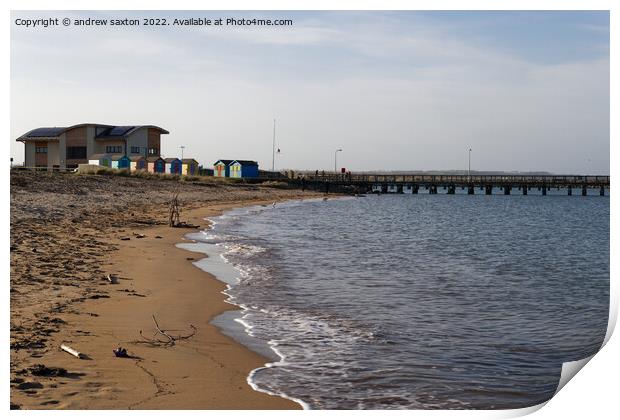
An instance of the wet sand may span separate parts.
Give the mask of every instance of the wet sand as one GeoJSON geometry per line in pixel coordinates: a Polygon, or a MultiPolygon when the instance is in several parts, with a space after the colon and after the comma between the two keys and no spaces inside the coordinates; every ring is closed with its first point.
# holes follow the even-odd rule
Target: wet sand
{"type": "MultiPolygon", "coordinates": [[[[205,256],[175,247],[193,229],[168,227],[166,202],[178,186],[178,182],[101,176],[75,177],[60,175],[34,178],[30,175],[11,175],[11,408],[37,409],[300,409],[298,403],[254,391],[247,383],[248,373],[269,361],[235,342],[208,322],[223,311],[238,308],[225,302],[224,284],[190,263],[205,256]],[[58,349],[63,342],[87,355],[83,360],[58,349]],[[130,358],[117,358],[111,351],[118,347],[127,348],[130,358]],[[111,273],[119,275],[118,284],[111,284],[104,277],[111,273]],[[162,331],[175,339],[173,345],[167,336],[157,333],[153,315],[162,331]],[[61,371],[36,371],[37,363],[61,371]]],[[[316,197],[317,193],[252,186],[181,184],[181,220],[205,228],[205,218],[228,208],[295,198],[316,197]]]]}

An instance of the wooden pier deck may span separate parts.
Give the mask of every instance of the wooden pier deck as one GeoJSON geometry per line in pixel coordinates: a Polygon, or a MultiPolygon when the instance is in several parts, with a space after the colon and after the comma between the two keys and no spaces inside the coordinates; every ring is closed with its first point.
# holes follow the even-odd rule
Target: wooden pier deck
{"type": "Polygon", "coordinates": [[[296,181],[301,182],[306,186],[327,191],[353,190],[358,193],[401,193],[406,191],[415,194],[421,189],[425,189],[431,194],[437,194],[438,189],[445,189],[447,194],[455,194],[457,188],[466,189],[468,194],[484,193],[488,195],[492,194],[494,188],[500,188],[505,195],[510,195],[513,191],[525,195],[534,188],[545,195],[548,190],[559,188],[566,189],[568,195],[573,195],[574,192],[583,195],[587,195],[589,189],[597,189],[600,195],[605,195],[605,191],[610,189],[610,176],[570,175],[470,175],[434,174],[352,174],[320,173],[318,174],[305,174],[297,177],[296,181]]]}

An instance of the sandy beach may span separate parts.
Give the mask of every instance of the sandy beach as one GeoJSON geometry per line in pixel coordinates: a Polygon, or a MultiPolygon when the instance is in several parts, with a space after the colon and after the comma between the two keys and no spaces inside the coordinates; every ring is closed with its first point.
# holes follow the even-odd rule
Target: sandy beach
{"type": "Polygon", "coordinates": [[[185,182],[96,175],[12,173],[11,183],[11,409],[300,409],[296,402],[254,391],[246,382],[250,371],[265,364],[268,360],[233,341],[208,322],[215,316],[236,307],[225,302],[224,284],[193,265],[191,261],[205,256],[174,247],[193,229],[169,227],[167,203],[178,187],[182,221],[207,228],[206,218],[233,207],[284,200],[317,197],[316,193],[254,185],[199,181],[185,182]],[[86,356],[80,359],[58,349],[63,342],[86,356]],[[119,347],[127,349],[129,358],[115,357],[112,350],[119,347]],[[118,274],[118,284],[112,284],[105,278],[109,274],[118,274]],[[157,331],[154,318],[162,331],[173,338],[174,342],[157,331]]]}

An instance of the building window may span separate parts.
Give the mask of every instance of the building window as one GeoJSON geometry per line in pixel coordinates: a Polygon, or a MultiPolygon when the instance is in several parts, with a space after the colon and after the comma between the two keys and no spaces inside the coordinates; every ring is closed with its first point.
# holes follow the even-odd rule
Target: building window
{"type": "Polygon", "coordinates": [[[78,147],[67,147],[67,159],[86,159],[87,152],[87,148],[82,146],[78,147]]]}
{"type": "Polygon", "coordinates": [[[131,146],[131,153],[134,154],[140,154],[141,152],[141,147],[137,146],[131,146]]]}
{"type": "Polygon", "coordinates": [[[47,152],[47,147],[35,147],[35,153],[41,153],[46,154],[47,152]]]}
{"type": "Polygon", "coordinates": [[[158,148],[149,148],[148,150],[148,154],[151,156],[157,156],[158,154],[158,148]]]}
{"type": "Polygon", "coordinates": [[[122,153],[122,146],[106,146],[106,153],[122,153]]]}

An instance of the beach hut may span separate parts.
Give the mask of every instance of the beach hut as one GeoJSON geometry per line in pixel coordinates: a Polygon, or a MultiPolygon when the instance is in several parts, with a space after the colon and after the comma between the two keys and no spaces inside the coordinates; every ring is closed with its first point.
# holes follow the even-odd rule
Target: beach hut
{"type": "Polygon", "coordinates": [[[198,163],[195,159],[191,158],[185,158],[187,159],[182,159],[182,174],[185,175],[193,175],[197,174],[198,168],[198,163]]]}
{"type": "Polygon", "coordinates": [[[234,161],[230,160],[218,160],[218,161],[214,163],[214,176],[217,177],[229,177],[230,173],[229,165],[234,161]]]}
{"type": "Polygon", "coordinates": [[[165,173],[174,174],[181,174],[182,166],[182,162],[180,159],[176,158],[166,158],[165,161],[165,173]]]}
{"type": "Polygon", "coordinates": [[[146,160],[144,156],[140,155],[131,155],[129,156],[130,164],[130,170],[132,171],[141,170],[145,170],[146,168],[146,160]]]}
{"type": "Polygon", "coordinates": [[[254,161],[244,160],[236,160],[229,164],[230,170],[230,178],[254,178],[258,177],[258,163],[254,161]]]}
{"type": "Polygon", "coordinates": [[[116,154],[118,155],[111,155],[111,167],[114,169],[128,169],[130,165],[130,160],[128,156],[120,154],[116,154]]]}
{"type": "Polygon", "coordinates": [[[96,165],[108,167],[111,167],[111,158],[109,154],[94,154],[89,157],[89,159],[88,163],[92,165],[96,165]]]}
{"type": "Polygon", "coordinates": [[[164,173],[165,169],[165,161],[163,158],[154,156],[146,159],[147,163],[147,168],[148,172],[155,173],[164,173]]]}
{"type": "Polygon", "coordinates": [[[210,168],[205,168],[201,165],[200,164],[197,170],[198,175],[205,176],[214,176],[214,170],[210,168]]]}

